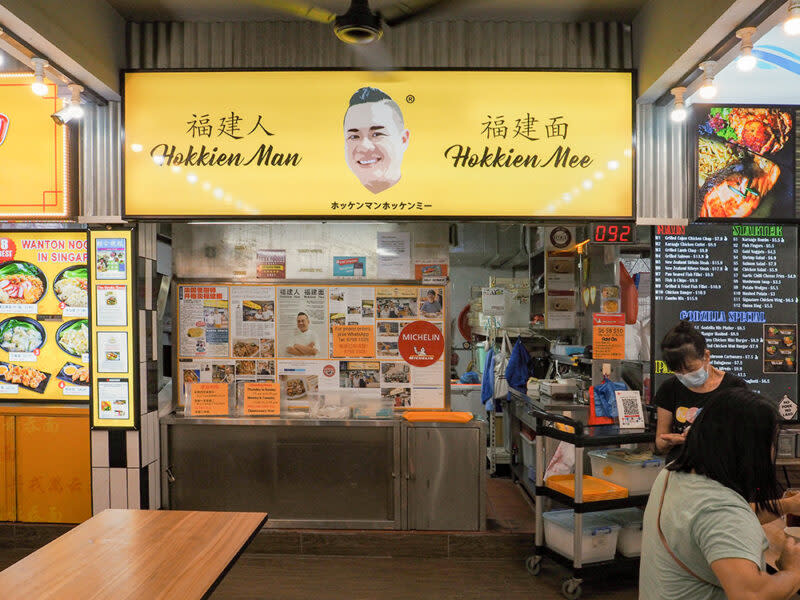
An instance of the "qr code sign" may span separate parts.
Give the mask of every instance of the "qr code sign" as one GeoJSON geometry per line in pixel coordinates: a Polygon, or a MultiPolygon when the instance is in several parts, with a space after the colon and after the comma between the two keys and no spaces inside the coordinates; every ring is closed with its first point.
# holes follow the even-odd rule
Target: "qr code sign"
{"type": "Polygon", "coordinates": [[[617,391],[616,395],[620,427],[644,427],[644,418],[640,395],[638,391],[617,391]]]}

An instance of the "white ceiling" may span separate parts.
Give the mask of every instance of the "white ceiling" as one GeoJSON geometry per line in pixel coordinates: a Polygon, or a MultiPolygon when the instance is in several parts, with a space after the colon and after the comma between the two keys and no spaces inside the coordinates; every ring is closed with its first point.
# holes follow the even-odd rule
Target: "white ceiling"
{"type": "MultiPolygon", "coordinates": [[[[795,105],[800,103],[800,36],[793,37],[785,34],[781,25],[777,25],[754,43],[753,54],[759,59],[756,67],[752,72],[742,73],[737,69],[735,61],[729,64],[716,75],[715,80],[718,90],[718,96],[713,102],[717,103],[721,102],[751,104],[790,104],[795,105]]],[[[695,94],[691,100],[698,102],[704,102],[695,94]]]]}
{"type": "MultiPolygon", "coordinates": [[[[559,21],[602,20],[619,20],[630,22],[647,0],[460,0],[429,17],[439,19],[559,21]]],[[[266,7],[257,0],[107,0],[126,20],[141,21],[170,20],[184,21],[271,20],[286,18],[283,14],[266,7]]],[[[340,14],[346,11],[350,0],[303,0],[307,4],[311,4],[340,14]]],[[[370,5],[375,11],[392,4],[395,0],[371,0],[370,5]]]]}

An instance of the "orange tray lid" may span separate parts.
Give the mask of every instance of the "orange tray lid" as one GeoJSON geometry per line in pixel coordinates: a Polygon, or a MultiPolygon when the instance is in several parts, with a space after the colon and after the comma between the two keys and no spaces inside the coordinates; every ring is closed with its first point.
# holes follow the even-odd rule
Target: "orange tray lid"
{"type": "MultiPolygon", "coordinates": [[[[629,494],[628,489],[610,482],[584,474],[583,479],[583,502],[610,500],[623,498],[627,498],[629,494]]],[[[575,476],[571,474],[566,475],[555,475],[548,478],[545,483],[547,487],[573,498],[575,497],[575,476]]]]}

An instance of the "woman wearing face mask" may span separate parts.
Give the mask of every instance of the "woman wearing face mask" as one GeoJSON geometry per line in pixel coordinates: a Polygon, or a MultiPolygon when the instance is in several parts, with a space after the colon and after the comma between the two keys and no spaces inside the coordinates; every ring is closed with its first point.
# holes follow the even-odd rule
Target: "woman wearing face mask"
{"type": "Polygon", "coordinates": [[[656,393],[654,402],[658,408],[658,417],[656,447],[659,452],[666,453],[668,462],[677,457],[684,442],[689,428],[698,414],[711,399],[733,388],[746,388],[747,384],[743,379],[714,367],[710,361],[710,354],[704,336],[700,333],[687,321],[682,321],[668,332],[661,343],[662,356],[667,367],[675,374],[660,386],[656,393]]]}

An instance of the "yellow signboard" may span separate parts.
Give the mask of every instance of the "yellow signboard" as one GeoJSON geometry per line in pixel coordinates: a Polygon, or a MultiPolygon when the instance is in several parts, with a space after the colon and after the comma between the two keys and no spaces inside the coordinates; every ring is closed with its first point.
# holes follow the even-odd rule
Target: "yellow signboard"
{"type": "Polygon", "coordinates": [[[86,402],[89,398],[89,338],[87,272],[87,231],[17,231],[0,232],[0,401],[47,401],[86,402]]]}
{"type": "Polygon", "coordinates": [[[57,85],[47,82],[48,93],[42,97],[35,95],[30,88],[34,80],[32,74],[0,73],[0,180],[2,187],[0,198],[0,219],[63,219],[70,216],[70,205],[68,195],[67,149],[67,128],[56,124],[50,116],[62,108],[63,100],[57,97],[57,85]]]}
{"type": "Polygon", "coordinates": [[[458,217],[632,217],[633,143],[632,73],[626,72],[444,71],[407,71],[380,73],[352,71],[269,72],[134,72],[125,75],[125,213],[132,217],[251,216],[401,218],[458,217]]]}

